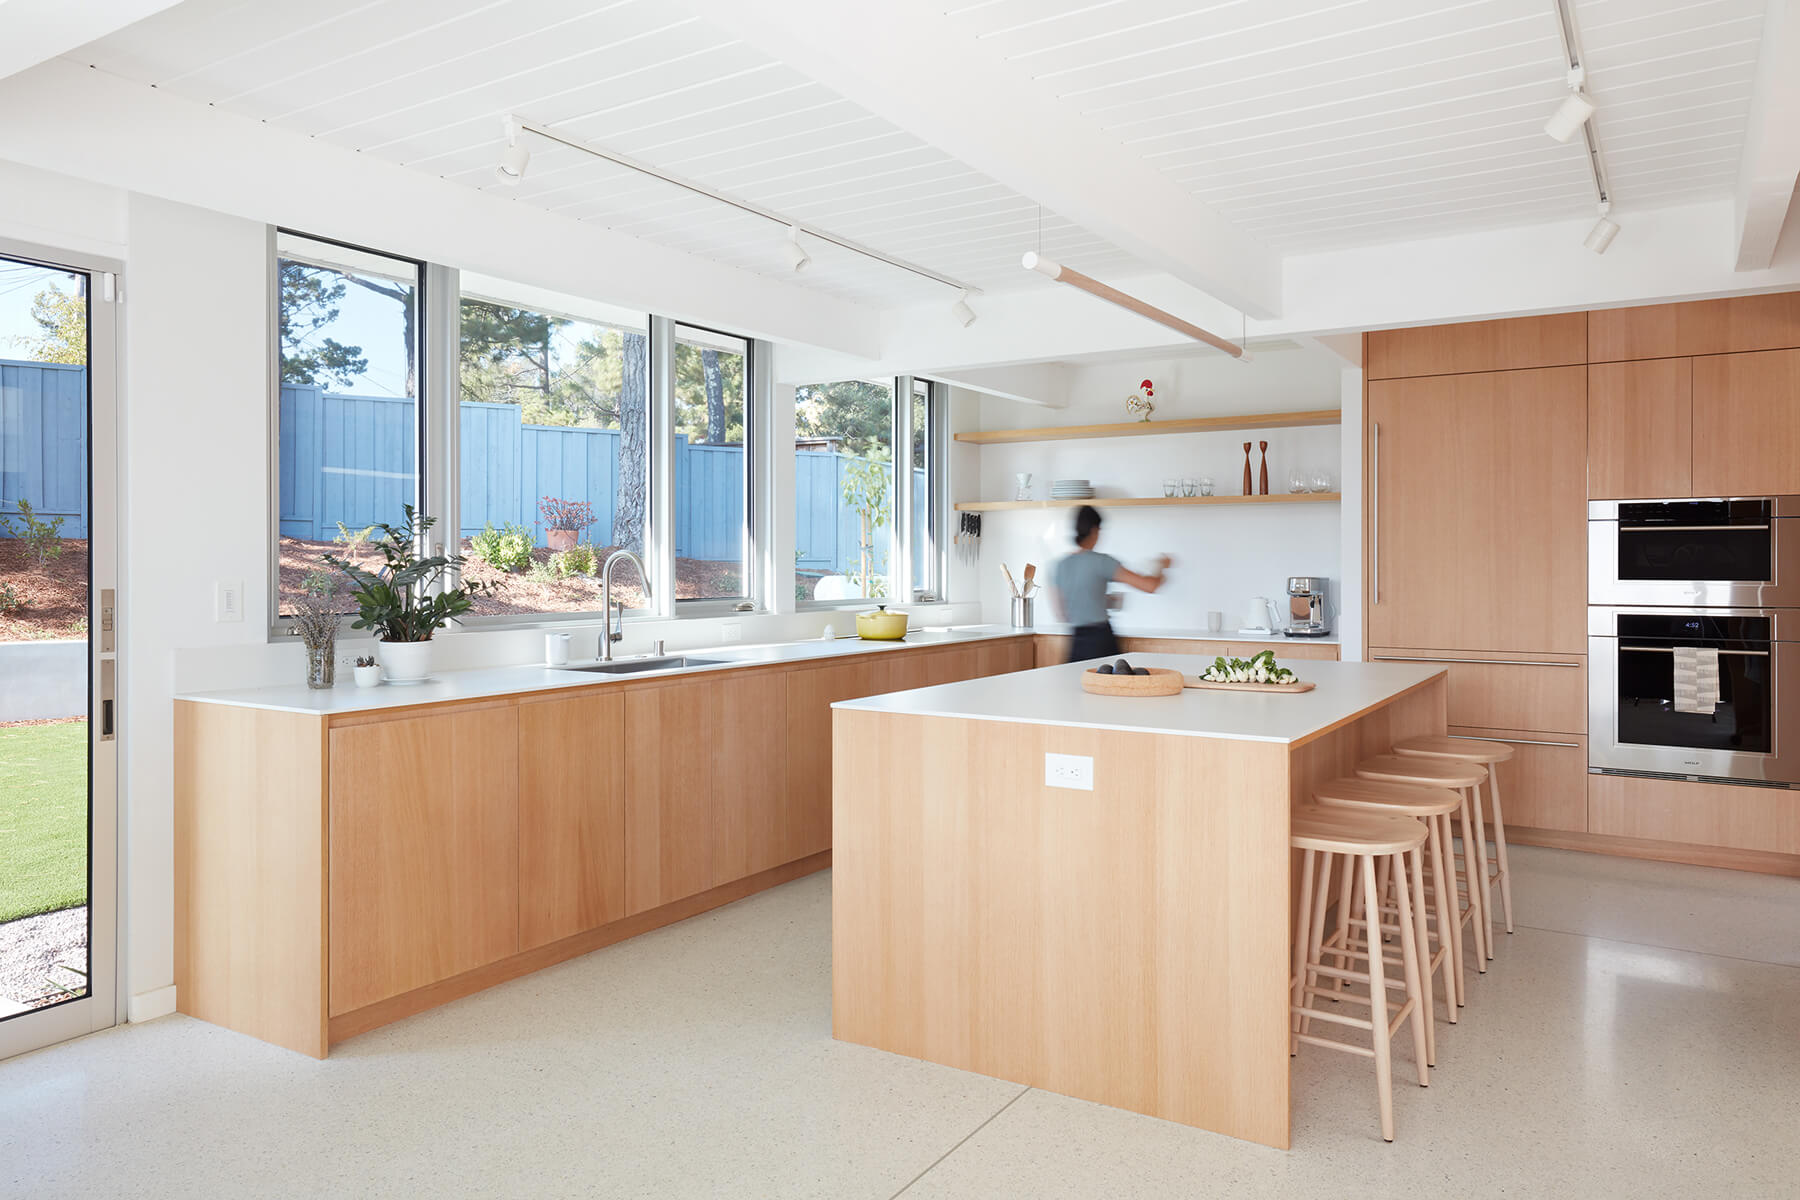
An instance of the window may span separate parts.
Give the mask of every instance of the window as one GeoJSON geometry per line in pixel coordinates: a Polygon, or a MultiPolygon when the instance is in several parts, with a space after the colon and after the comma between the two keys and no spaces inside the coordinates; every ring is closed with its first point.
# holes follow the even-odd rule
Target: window
{"type": "Polygon", "coordinates": [[[404,504],[420,505],[420,404],[423,356],[420,326],[421,264],[283,232],[277,238],[278,408],[278,614],[288,615],[329,553],[355,561],[370,557],[367,540],[375,524],[400,524],[404,504]]]}
{"type": "Polygon", "coordinates": [[[939,456],[935,444],[938,428],[938,406],[932,401],[934,385],[922,380],[914,380],[910,424],[911,455],[910,532],[913,592],[939,593],[937,552],[940,545],[936,471],[939,456]]]}
{"type": "MultiPolygon", "coordinates": [[[[485,616],[598,612],[602,608],[600,570],[610,552],[621,547],[643,555],[650,503],[650,389],[648,321],[630,313],[597,313],[589,320],[474,293],[469,285],[484,282],[468,277],[459,306],[458,515],[466,578],[502,585],[476,599],[475,614],[485,616]]],[[[642,581],[634,569],[616,572],[613,600],[634,608],[648,607],[642,581]]]]}
{"type": "Polygon", "coordinates": [[[796,600],[825,602],[888,596],[889,551],[892,540],[894,460],[894,389],[892,381],[851,380],[798,387],[795,400],[796,600]]]}
{"type": "Polygon", "coordinates": [[[748,574],[751,557],[749,428],[751,373],[750,343],[745,339],[687,326],[675,326],[671,423],[674,434],[674,510],[673,514],[676,600],[741,600],[752,594],[748,574]]]}

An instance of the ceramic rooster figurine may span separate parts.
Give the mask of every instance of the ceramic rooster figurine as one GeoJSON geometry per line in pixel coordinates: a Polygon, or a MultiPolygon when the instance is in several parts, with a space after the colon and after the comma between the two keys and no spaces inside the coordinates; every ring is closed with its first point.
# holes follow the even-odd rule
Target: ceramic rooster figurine
{"type": "Polygon", "coordinates": [[[1149,422],[1155,407],[1152,398],[1154,394],[1152,380],[1145,379],[1139,386],[1139,391],[1127,397],[1125,402],[1128,414],[1137,415],[1142,422],[1149,422]]]}

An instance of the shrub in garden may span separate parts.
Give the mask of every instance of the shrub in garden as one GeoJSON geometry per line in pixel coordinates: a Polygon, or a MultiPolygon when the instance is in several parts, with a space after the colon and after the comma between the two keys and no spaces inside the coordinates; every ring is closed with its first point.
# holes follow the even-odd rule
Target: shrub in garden
{"type": "Polygon", "coordinates": [[[596,552],[590,544],[582,543],[552,556],[550,562],[552,568],[558,578],[567,578],[571,576],[591,576],[595,574],[598,565],[596,552]]]}
{"type": "Polygon", "coordinates": [[[62,554],[64,548],[61,543],[60,530],[66,518],[59,516],[49,521],[40,520],[28,500],[20,499],[17,503],[22,526],[15,525],[11,518],[0,516],[0,530],[10,537],[22,540],[37,566],[41,568],[62,554]]]}
{"type": "Polygon", "coordinates": [[[510,522],[497,531],[490,523],[471,539],[471,553],[494,568],[509,573],[515,573],[526,568],[532,561],[533,536],[523,527],[510,522]]]}
{"type": "Polygon", "coordinates": [[[0,614],[10,613],[24,607],[24,601],[10,584],[0,582],[0,614]]]}

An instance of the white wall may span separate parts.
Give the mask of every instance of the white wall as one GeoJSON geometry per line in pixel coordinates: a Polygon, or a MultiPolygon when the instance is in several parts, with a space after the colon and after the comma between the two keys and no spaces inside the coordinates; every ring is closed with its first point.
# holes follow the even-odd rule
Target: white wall
{"type": "MultiPolygon", "coordinates": [[[[1131,592],[1115,623],[1119,629],[1204,629],[1207,609],[1224,612],[1227,630],[1241,624],[1250,598],[1264,595],[1282,605],[1288,575],[1322,575],[1332,579],[1332,600],[1337,604],[1343,532],[1337,503],[1189,508],[1107,508],[1106,497],[1159,495],[1163,478],[1211,475],[1218,495],[1241,492],[1244,440],[1269,440],[1270,491],[1286,491],[1289,468],[1324,469],[1336,480],[1343,478],[1340,431],[1335,425],[1267,431],[1262,434],[1216,433],[981,446],[978,476],[963,475],[956,499],[1011,499],[1015,471],[1032,471],[1034,498],[1047,498],[1054,477],[1088,477],[1101,494],[1096,503],[1106,517],[1100,546],[1135,569],[1147,570],[1156,554],[1167,551],[1177,561],[1164,588],[1152,596],[1131,592]]],[[[1122,400],[1146,377],[1156,382],[1156,418],[1339,408],[1342,360],[1318,350],[1294,348],[1259,353],[1247,364],[1216,355],[1071,367],[1069,407],[1058,411],[985,397],[980,402],[982,429],[1019,428],[1114,422],[1127,419],[1122,400]]],[[[998,564],[1005,561],[1017,575],[1026,561],[1037,562],[1041,573],[1070,549],[1071,510],[985,513],[978,583],[985,620],[1007,620],[1010,595],[998,564]]],[[[1035,616],[1039,624],[1056,620],[1046,602],[1035,616]]]]}

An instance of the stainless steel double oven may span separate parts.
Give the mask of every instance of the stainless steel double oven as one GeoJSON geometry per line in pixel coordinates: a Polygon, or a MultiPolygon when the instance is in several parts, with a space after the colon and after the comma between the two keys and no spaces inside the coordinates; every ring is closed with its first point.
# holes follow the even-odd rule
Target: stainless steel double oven
{"type": "Polygon", "coordinates": [[[1800,787],[1800,496],[1766,496],[1593,502],[1589,506],[1589,600],[1590,766],[1594,771],[1800,787]],[[1699,700],[1677,697],[1677,682],[1690,689],[1699,670],[1699,700]]]}

